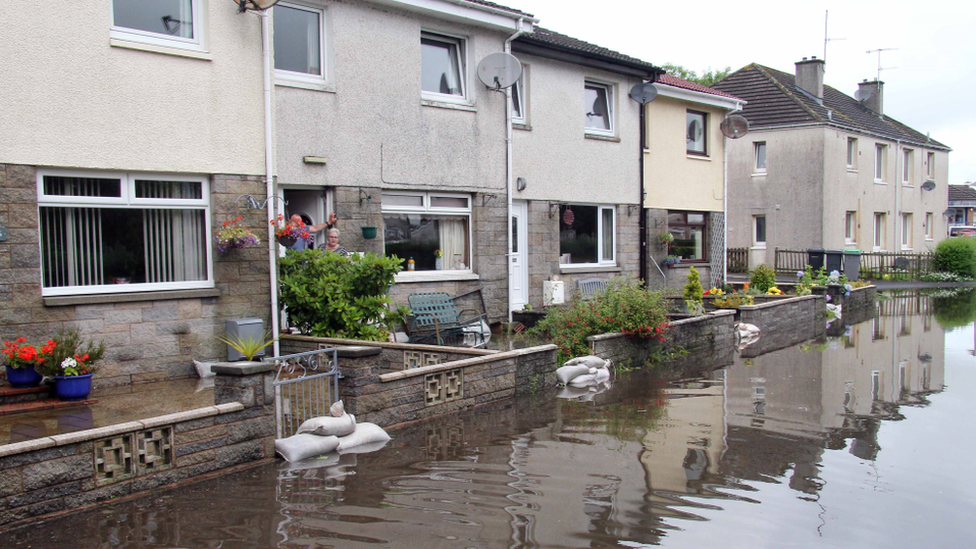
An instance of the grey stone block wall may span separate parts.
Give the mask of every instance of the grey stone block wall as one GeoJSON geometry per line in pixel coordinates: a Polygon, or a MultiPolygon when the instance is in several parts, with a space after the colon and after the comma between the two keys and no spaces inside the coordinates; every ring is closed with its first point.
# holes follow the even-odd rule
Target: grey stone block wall
{"type": "MultiPolygon", "coordinates": [[[[226,319],[242,317],[259,317],[269,326],[270,306],[268,253],[265,246],[220,253],[211,245],[216,290],[199,297],[199,292],[147,292],[143,298],[114,294],[84,296],[80,299],[45,299],[41,297],[41,265],[39,249],[35,166],[0,165],[0,223],[8,227],[9,241],[0,243],[0,339],[7,340],[22,336],[33,342],[47,340],[62,327],[78,329],[83,336],[105,342],[107,348],[101,369],[94,379],[95,388],[196,375],[191,359],[223,359],[227,348],[215,338],[223,335],[226,319]]],[[[267,242],[266,210],[247,211],[237,199],[245,193],[264,201],[265,185],[258,177],[216,174],[211,176],[211,219],[214,231],[224,223],[241,215],[243,225],[267,242]]]]}
{"type": "Polygon", "coordinates": [[[826,301],[823,296],[809,295],[773,301],[757,305],[740,307],[740,322],[756,325],[761,332],[759,341],[741,351],[741,356],[748,358],[758,356],[821,336],[826,331],[826,301]]]}

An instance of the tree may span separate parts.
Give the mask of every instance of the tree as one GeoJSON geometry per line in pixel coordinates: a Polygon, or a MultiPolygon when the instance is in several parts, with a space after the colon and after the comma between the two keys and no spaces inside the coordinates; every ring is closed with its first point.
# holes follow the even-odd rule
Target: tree
{"type": "Polygon", "coordinates": [[[728,66],[723,69],[714,70],[710,67],[699,76],[695,71],[687,69],[685,67],[671,63],[665,63],[662,66],[670,75],[709,87],[713,85],[727,76],[732,72],[730,67],[728,66]]]}

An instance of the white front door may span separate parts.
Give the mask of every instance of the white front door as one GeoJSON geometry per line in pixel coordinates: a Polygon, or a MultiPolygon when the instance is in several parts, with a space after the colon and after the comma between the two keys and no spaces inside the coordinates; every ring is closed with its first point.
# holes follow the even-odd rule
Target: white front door
{"type": "Polygon", "coordinates": [[[510,229],[512,233],[512,248],[509,255],[511,265],[509,285],[510,291],[510,306],[513,311],[521,310],[528,302],[527,235],[527,203],[523,201],[513,201],[512,206],[510,229]]]}

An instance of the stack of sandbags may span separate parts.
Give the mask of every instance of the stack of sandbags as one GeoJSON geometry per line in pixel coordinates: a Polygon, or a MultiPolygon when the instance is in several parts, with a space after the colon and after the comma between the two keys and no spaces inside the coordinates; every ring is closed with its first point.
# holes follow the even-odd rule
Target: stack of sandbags
{"type": "Polygon", "coordinates": [[[734,337],[736,349],[740,351],[753,344],[759,340],[760,336],[760,330],[756,325],[739,322],[734,327],[734,337]]]}
{"type": "Polygon", "coordinates": [[[609,360],[590,355],[572,359],[556,370],[557,380],[564,385],[583,388],[609,382],[610,377],[609,366],[613,363],[609,360]]]}
{"type": "Polygon", "coordinates": [[[336,451],[340,453],[363,453],[381,449],[391,437],[380,427],[372,423],[356,423],[354,415],[345,413],[342,400],[330,406],[330,416],[312,418],[304,422],[298,429],[296,435],[282,439],[276,439],[275,444],[276,451],[287,461],[292,462],[336,451]]]}

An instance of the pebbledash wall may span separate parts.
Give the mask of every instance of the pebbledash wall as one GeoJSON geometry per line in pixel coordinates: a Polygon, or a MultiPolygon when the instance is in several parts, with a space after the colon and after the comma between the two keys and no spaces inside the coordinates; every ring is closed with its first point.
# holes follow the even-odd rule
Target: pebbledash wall
{"type": "MultiPolygon", "coordinates": [[[[41,262],[39,241],[36,169],[32,166],[0,164],[0,224],[8,228],[8,240],[0,243],[0,341],[23,336],[32,341],[44,341],[63,327],[78,329],[83,336],[105,341],[107,351],[102,367],[94,379],[96,388],[195,375],[191,358],[204,359],[224,358],[225,348],[215,337],[223,335],[226,319],[243,317],[262,318],[268,326],[270,307],[268,252],[264,246],[221,253],[211,244],[215,288],[209,289],[86,296],[41,297],[41,262]]],[[[266,189],[261,177],[217,174],[210,176],[211,188],[210,216],[212,228],[216,230],[224,221],[243,216],[242,222],[265,242],[268,228],[264,210],[245,211],[236,199],[245,193],[263,199],[266,189]]]]}

